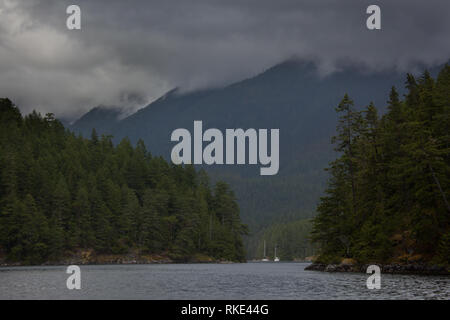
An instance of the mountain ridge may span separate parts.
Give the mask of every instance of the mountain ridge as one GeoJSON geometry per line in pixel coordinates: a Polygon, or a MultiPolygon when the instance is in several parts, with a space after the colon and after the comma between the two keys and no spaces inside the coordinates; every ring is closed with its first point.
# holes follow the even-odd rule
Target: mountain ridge
{"type": "MultiPolygon", "coordinates": [[[[243,221],[248,224],[253,233],[277,222],[293,221],[313,216],[317,202],[323,191],[327,177],[323,170],[335,155],[329,138],[334,134],[337,118],[334,110],[345,93],[349,93],[358,108],[366,106],[373,101],[382,113],[385,109],[388,91],[394,84],[402,94],[405,75],[394,72],[365,73],[355,68],[339,71],[322,77],[314,64],[291,60],[276,65],[260,74],[221,88],[214,88],[191,92],[181,92],[176,87],[158,99],[111,126],[107,133],[113,135],[116,142],[127,136],[134,143],[141,138],[152,153],[169,158],[171,149],[174,144],[170,142],[170,133],[177,128],[186,128],[192,130],[193,120],[202,120],[204,128],[217,128],[221,130],[228,128],[280,128],[280,171],[276,177],[259,177],[256,166],[225,166],[215,165],[206,167],[213,180],[224,180],[230,184],[235,192],[241,208],[243,221]]],[[[90,133],[75,126],[70,128],[85,135],[90,133]]]]}

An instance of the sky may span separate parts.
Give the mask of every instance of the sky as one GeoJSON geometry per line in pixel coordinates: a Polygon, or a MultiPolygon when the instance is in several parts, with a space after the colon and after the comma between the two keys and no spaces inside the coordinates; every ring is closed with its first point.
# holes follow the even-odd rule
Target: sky
{"type": "Polygon", "coordinates": [[[61,118],[74,119],[95,106],[101,105],[126,107],[130,110],[142,107],[176,86],[186,91],[226,85],[255,75],[290,58],[314,62],[321,74],[326,75],[349,66],[357,66],[364,72],[376,72],[381,70],[412,71],[419,66],[431,67],[448,61],[450,57],[450,0],[398,0],[394,1],[338,0],[195,0],[98,1],[78,0],[0,0],[0,97],[10,97],[25,114],[35,109],[43,113],[52,112],[61,118]],[[366,7],[376,3],[381,9],[381,30],[367,30],[366,25],[366,7]],[[81,9],[81,30],[68,30],[66,26],[66,7],[76,3],[81,9]]]}

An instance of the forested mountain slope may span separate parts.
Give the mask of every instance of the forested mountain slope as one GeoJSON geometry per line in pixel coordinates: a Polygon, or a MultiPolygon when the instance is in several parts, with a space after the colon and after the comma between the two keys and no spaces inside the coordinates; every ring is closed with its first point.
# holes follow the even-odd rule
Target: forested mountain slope
{"type": "MultiPolygon", "coordinates": [[[[383,108],[388,98],[387,92],[391,85],[400,85],[404,82],[403,75],[392,72],[366,74],[356,69],[347,69],[322,77],[313,64],[294,61],[279,64],[254,77],[225,87],[187,93],[174,90],[132,115],[118,122],[107,133],[113,135],[116,142],[126,136],[134,143],[141,138],[154,155],[163,155],[167,159],[174,144],[170,142],[170,133],[177,128],[186,128],[192,131],[193,120],[202,120],[204,129],[214,127],[223,130],[227,128],[280,128],[280,170],[277,176],[259,176],[258,166],[224,166],[206,167],[213,180],[222,179],[230,183],[235,191],[241,209],[243,221],[249,225],[252,232],[256,232],[262,228],[277,222],[291,221],[312,216],[319,198],[323,191],[327,174],[322,170],[335,155],[330,144],[330,137],[334,134],[336,117],[333,108],[347,91],[359,105],[367,105],[371,101],[383,108]]],[[[89,136],[91,128],[80,128],[76,122],[71,129],[89,136]]]]}
{"type": "Polygon", "coordinates": [[[100,137],[94,132],[91,139],[82,138],[67,130],[50,113],[44,117],[35,112],[23,117],[17,107],[9,99],[0,99],[0,261],[34,264],[46,262],[56,262],[79,251],[88,250],[97,254],[126,254],[131,251],[141,254],[160,254],[177,261],[188,261],[198,254],[218,260],[244,261],[245,255],[241,236],[247,232],[246,226],[241,223],[235,196],[226,183],[219,182],[214,186],[210,186],[206,172],[197,171],[191,166],[178,166],[170,164],[161,157],[152,156],[140,140],[134,148],[128,139],[124,139],[115,146],[109,137],[100,137]]]}

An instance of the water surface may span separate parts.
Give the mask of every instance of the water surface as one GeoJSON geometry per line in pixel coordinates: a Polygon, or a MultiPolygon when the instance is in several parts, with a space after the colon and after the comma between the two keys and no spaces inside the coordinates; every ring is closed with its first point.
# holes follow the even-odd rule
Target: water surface
{"type": "Polygon", "coordinates": [[[450,278],[435,276],[381,275],[381,290],[370,290],[366,288],[366,280],[369,275],[352,273],[329,273],[313,271],[305,271],[306,263],[246,263],[244,264],[197,264],[135,265],[101,265],[81,266],[81,290],[67,290],[66,283],[67,275],[65,266],[42,267],[8,267],[0,268],[0,299],[450,299],[450,278]]]}

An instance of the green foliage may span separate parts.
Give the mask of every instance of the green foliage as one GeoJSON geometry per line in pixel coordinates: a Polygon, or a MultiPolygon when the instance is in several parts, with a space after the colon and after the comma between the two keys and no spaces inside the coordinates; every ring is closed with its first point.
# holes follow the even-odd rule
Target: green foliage
{"type": "Polygon", "coordinates": [[[442,236],[439,242],[438,249],[437,261],[445,264],[450,265],[450,232],[445,233],[447,234],[442,235],[442,236]]]}
{"type": "Polygon", "coordinates": [[[379,119],[375,106],[371,104],[363,111],[353,110],[353,104],[347,94],[336,110],[340,116],[336,135],[333,139],[341,156],[331,163],[328,169],[331,174],[326,193],[318,205],[318,215],[314,220],[313,239],[321,245],[321,261],[338,260],[343,257],[353,258],[363,263],[376,262],[384,263],[390,261],[419,258],[425,261],[440,261],[448,264],[450,209],[449,203],[450,179],[450,66],[446,65],[435,81],[427,71],[417,80],[409,73],[406,82],[407,93],[404,102],[400,100],[395,87],[391,90],[387,113],[379,119]]]}
{"type": "Polygon", "coordinates": [[[164,254],[183,261],[188,260],[196,255],[208,255],[218,259],[242,261],[245,255],[241,237],[248,232],[240,220],[238,207],[233,193],[225,183],[220,182],[212,189],[204,171],[196,172],[192,166],[180,166],[170,165],[160,157],[153,157],[146,149],[142,140],[134,148],[128,139],[124,139],[115,148],[110,136],[98,136],[94,129],[90,140],[79,137],[68,131],[50,113],[43,118],[35,112],[23,118],[17,108],[7,99],[0,99],[0,254],[4,254],[9,260],[32,264],[58,260],[79,249],[94,249],[96,253],[121,254],[136,250],[147,254],[164,254]]]}

